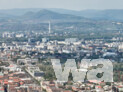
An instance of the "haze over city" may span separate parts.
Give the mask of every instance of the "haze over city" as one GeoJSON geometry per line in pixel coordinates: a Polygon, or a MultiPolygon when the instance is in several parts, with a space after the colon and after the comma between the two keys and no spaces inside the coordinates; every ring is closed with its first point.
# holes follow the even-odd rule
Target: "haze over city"
{"type": "Polygon", "coordinates": [[[60,8],[67,9],[76,10],[91,9],[123,9],[123,0],[10,0],[12,1],[8,0],[0,0],[0,9],[6,9],[21,8],[60,8]]]}

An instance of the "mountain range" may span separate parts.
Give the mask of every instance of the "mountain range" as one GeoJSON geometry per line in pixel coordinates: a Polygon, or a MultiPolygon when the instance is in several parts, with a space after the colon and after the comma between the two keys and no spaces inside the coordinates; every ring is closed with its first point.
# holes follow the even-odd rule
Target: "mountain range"
{"type": "Polygon", "coordinates": [[[69,14],[73,15],[80,16],[87,18],[99,20],[106,20],[119,21],[123,21],[123,9],[113,9],[109,10],[111,9],[107,10],[87,10],[77,11],[73,10],[59,9],[49,9],[52,11],[57,12],[63,14],[69,14]]]}
{"type": "Polygon", "coordinates": [[[90,20],[81,16],[79,16],[68,14],[63,14],[48,10],[44,9],[42,10],[41,10],[37,12],[31,12],[33,11],[25,13],[25,14],[19,17],[24,20],[25,20],[29,21],[28,20],[43,21],[63,21],[61,22],[66,21],[81,21],[90,20]]]}
{"type": "Polygon", "coordinates": [[[15,18],[20,19],[20,18],[24,20],[37,20],[35,19],[44,20],[42,21],[47,20],[60,20],[65,21],[70,20],[68,21],[72,20],[70,21],[74,20],[72,21],[78,20],[80,21],[84,19],[87,20],[87,19],[98,20],[104,20],[119,21],[123,21],[123,10],[121,9],[104,10],[87,10],[77,11],[73,10],[61,9],[43,9],[38,8],[34,9],[16,9],[4,10],[0,10],[0,19],[3,18],[15,18]]]}

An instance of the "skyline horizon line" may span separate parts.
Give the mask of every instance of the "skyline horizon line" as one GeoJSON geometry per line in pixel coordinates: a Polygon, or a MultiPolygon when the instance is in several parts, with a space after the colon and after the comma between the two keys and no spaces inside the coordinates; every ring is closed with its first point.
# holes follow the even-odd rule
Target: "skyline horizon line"
{"type": "Polygon", "coordinates": [[[123,10],[123,8],[119,8],[119,9],[118,8],[114,8],[104,9],[80,9],[82,10],[73,9],[61,8],[37,8],[39,7],[35,8],[37,7],[31,8],[24,8],[20,7],[22,8],[8,8],[0,9],[1,10],[10,10],[23,9],[43,9],[41,10],[46,9],[46,10],[51,9],[61,9],[65,10],[78,11],[91,10],[98,10],[96,11],[100,10],[99,11],[107,10],[123,10]]]}

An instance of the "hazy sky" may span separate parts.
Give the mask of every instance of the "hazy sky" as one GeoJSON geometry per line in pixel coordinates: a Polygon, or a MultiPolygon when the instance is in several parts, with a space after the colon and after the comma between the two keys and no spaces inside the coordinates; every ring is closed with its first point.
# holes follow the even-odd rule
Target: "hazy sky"
{"type": "Polygon", "coordinates": [[[0,9],[4,9],[19,8],[62,8],[76,10],[91,9],[123,9],[123,0],[0,0],[0,9]]]}

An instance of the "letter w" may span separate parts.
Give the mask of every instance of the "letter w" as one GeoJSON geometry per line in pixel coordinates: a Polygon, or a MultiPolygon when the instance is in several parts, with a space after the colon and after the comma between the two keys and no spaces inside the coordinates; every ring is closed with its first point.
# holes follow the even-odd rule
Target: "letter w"
{"type": "Polygon", "coordinates": [[[67,82],[68,81],[68,77],[70,72],[72,73],[73,80],[74,82],[78,82],[79,81],[84,82],[85,74],[86,76],[86,71],[79,71],[77,68],[76,63],[74,59],[68,59],[65,64],[64,70],[62,70],[61,64],[59,59],[51,59],[52,65],[53,65],[53,69],[54,69],[57,80],[58,81],[63,82],[67,82]]]}

